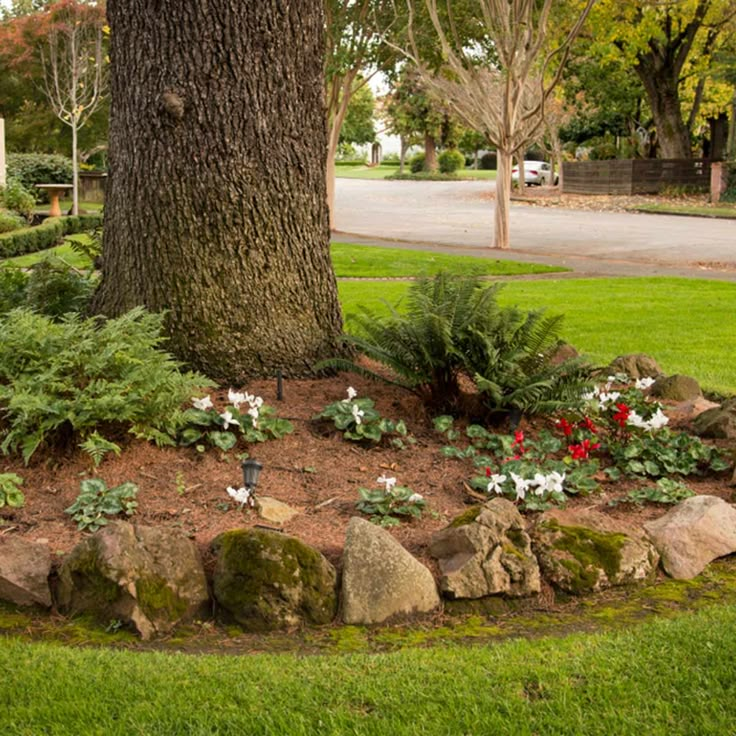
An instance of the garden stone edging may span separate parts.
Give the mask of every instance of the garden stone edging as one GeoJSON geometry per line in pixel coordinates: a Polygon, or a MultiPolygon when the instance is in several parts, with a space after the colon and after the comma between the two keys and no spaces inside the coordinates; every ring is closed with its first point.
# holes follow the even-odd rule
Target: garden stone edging
{"type": "Polygon", "coordinates": [[[210,547],[217,557],[212,582],[215,599],[219,606],[246,631],[259,632],[282,629],[303,623],[320,625],[332,622],[337,610],[336,570],[320,552],[294,537],[267,530],[241,528],[225,532],[217,536],[210,547]]]}
{"type": "Polygon", "coordinates": [[[647,377],[656,378],[663,373],[657,361],[652,357],[642,353],[635,353],[618,356],[609,364],[608,371],[615,373],[625,373],[633,379],[638,379],[647,377]]]}
{"type": "Polygon", "coordinates": [[[37,605],[48,608],[53,604],[48,580],[51,569],[51,556],[46,546],[17,537],[0,538],[0,601],[5,601],[21,607],[37,605]]]}
{"type": "Polygon", "coordinates": [[[127,522],[113,522],[78,544],[64,560],[60,569],[57,596],[60,609],[73,613],[89,612],[105,623],[114,620],[133,625],[144,640],[169,631],[177,624],[199,615],[209,601],[207,582],[196,545],[181,533],[165,529],[134,525],[127,522]]]}
{"type": "Polygon", "coordinates": [[[674,579],[689,579],[698,575],[709,563],[718,558],[736,552],[736,509],[722,499],[712,496],[694,496],[682,502],[663,516],[644,525],[661,556],[663,569],[674,579]]]}
{"type": "Polygon", "coordinates": [[[398,617],[431,612],[441,604],[434,578],[430,570],[413,557],[409,552],[384,529],[360,517],[353,517],[348,524],[343,559],[342,586],[342,619],[347,624],[379,624],[398,617]]]}
{"type": "Polygon", "coordinates": [[[642,530],[632,528],[598,512],[571,510],[555,510],[543,513],[532,533],[532,547],[538,559],[543,576],[556,588],[574,595],[596,592],[615,586],[648,583],[654,578],[659,560],[659,555],[642,530]]]}
{"type": "Polygon", "coordinates": [[[438,561],[441,573],[440,589],[445,596],[452,599],[474,599],[500,594],[512,597],[523,597],[539,593],[541,588],[540,571],[536,557],[532,553],[530,536],[526,533],[524,520],[515,505],[507,499],[495,498],[482,506],[472,509],[456,518],[449,526],[434,535],[430,544],[430,552],[438,561]]]}
{"type": "Polygon", "coordinates": [[[712,408],[705,411],[700,414],[694,419],[693,424],[694,430],[697,435],[702,437],[720,439],[736,439],[736,398],[732,398],[725,400],[721,406],[712,408]]]}

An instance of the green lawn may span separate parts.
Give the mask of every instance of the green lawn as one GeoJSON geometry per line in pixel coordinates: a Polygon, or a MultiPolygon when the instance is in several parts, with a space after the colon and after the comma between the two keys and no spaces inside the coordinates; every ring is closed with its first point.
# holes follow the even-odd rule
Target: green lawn
{"type": "Polygon", "coordinates": [[[736,204],[725,204],[712,207],[691,205],[659,204],[646,204],[636,206],[634,209],[641,212],[665,214],[688,215],[713,218],[736,219],[736,204]]]}
{"type": "Polygon", "coordinates": [[[89,268],[89,259],[73,250],[71,246],[67,244],[63,244],[54,248],[8,259],[0,262],[23,268],[28,268],[44,258],[52,255],[61,258],[75,268],[89,268]]]}
{"type": "MultiPolygon", "coordinates": [[[[388,166],[380,165],[376,167],[361,166],[357,167],[337,167],[336,172],[337,178],[365,179],[384,179],[394,174],[397,174],[399,170],[398,166],[388,166]]],[[[495,180],[496,176],[496,170],[484,170],[464,169],[456,173],[458,179],[476,179],[495,180]]],[[[408,165],[404,170],[408,173],[408,165]]]]}
{"type": "Polygon", "coordinates": [[[557,267],[467,256],[459,256],[404,249],[357,245],[335,242],[332,246],[332,258],[337,277],[394,277],[432,275],[443,269],[459,274],[508,275],[559,272],[569,270],[562,267],[557,267]]]}
{"type": "Polygon", "coordinates": [[[612,633],[512,641],[483,647],[450,646],[405,650],[390,654],[298,657],[293,655],[196,656],[69,648],[48,644],[30,644],[11,639],[0,640],[0,731],[9,736],[76,736],[99,735],[194,736],[213,734],[293,736],[322,735],[438,736],[569,735],[724,736],[733,733],[736,696],[736,607],[722,605],[612,633]]]}
{"type": "MultiPolygon", "coordinates": [[[[704,388],[725,393],[736,394],[736,334],[733,327],[736,310],[736,284],[712,281],[668,278],[617,278],[611,279],[521,281],[506,284],[501,295],[502,304],[516,304],[527,309],[543,307],[566,315],[562,336],[597,363],[604,364],[621,353],[644,352],[653,355],[667,374],[682,373],[696,377],[704,388]]],[[[407,283],[382,283],[379,291],[371,283],[343,282],[339,286],[344,311],[348,316],[360,304],[381,308],[381,299],[395,304],[409,287],[407,283]]]]}

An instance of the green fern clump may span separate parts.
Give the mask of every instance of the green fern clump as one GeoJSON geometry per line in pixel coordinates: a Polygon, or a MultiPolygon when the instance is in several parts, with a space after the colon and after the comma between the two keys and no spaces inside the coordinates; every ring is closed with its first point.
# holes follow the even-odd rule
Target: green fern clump
{"type": "Polygon", "coordinates": [[[353,319],[358,334],[344,336],[346,341],[360,352],[390,369],[391,377],[383,376],[345,359],[324,360],[317,368],[349,370],[393,383],[418,395],[432,410],[463,414],[484,413],[490,417],[522,412],[527,414],[546,413],[578,403],[582,392],[588,386],[589,370],[579,359],[554,365],[552,359],[559,346],[560,317],[547,317],[539,311],[526,312],[514,307],[501,307],[497,300],[500,284],[489,285],[477,277],[453,277],[445,272],[430,279],[419,279],[410,288],[404,313],[391,306],[388,317],[365,308],[353,319]],[[462,377],[474,381],[478,391],[473,397],[462,390],[462,377]]]}
{"type": "Polygon", "coordinates": [[[182,423],[181,405],[199,388],[213,384],[199,374],[180,371],[180,366],[162,347],[162,317],[138,308],[116,319],[88,318],[68,314],[57,323],[44,316],[22,309],[12,311],[0,319],[0,448],[4,453],[21,452],[26,463],[42,444],[51,446],[70,439],[83,445],[97,463],[106,451],[116,451],[109,439],[126,432],[163,444],[174,444],[173,438],[182,423]]]}

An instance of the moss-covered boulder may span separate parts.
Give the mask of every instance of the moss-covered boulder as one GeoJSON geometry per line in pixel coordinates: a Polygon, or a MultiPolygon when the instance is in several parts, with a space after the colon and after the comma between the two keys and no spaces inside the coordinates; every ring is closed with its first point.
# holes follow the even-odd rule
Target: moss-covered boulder
{"type": "Polygon", "coordinates": [[[659,377],[651,387],[650,396],[664,400],[679,401],[692,401],[702,396],[702,392],[699,384],[696,379],[685,375],[676,374],[671,376],[659,377]]]}
{"type": "Polygon", "coordinates": [[[430,548],[432,556],[437,558],[441,572],[440,589],[449,599],[476,599],[492,595],[520,597],[536,594],[540,592],[540,574],[538,562],[532,553],[530,539],[525,529],[524,521],[515,505],[506,499],[494,498],[482,507],[475,507],[456,518],[450,525],[433,536],[430,548]]]}
{"type": "Polygon", "coordinates": [[[599,591],[613,586],[641,584],[651,581],[656,572],[659,556],[643,531],[629,527],[603,514],[590,511],[551,511],[542,515],[532,534],[532,545],[539,561],[543,576],[557,589],[576,595],[599,591]]]}
{"type": "Polygon", "coordinates": [[[732,398],[725,401],[720,407],[714,407],[703,412],[694,419],[693,425],[695,433],[701,437],[721,439],[736,439],[736,398],[732,398]]]}
{"type": "Polygon", "coordinates": [[[332,622],[337,610],[336,570],[320,552],[297,539],[277,532],[255,529],[236,529],[220,534],[211,545],[217,560],[213,576],[213,592],[221,612],[248,631],[257,632],[282,629],[304,623],[316,625],[332,622]]]}
{"type": "Polygon", "coordinates": [[[60,570],[57,594],[59,608],[70,613],[90,613],[103,623],[116,620],[131,626],[145,639],[170,631],[177,623],[191,619],[206,610],[209,598],[206,578],[198,551],[193,542],[178,532],[166,529],[133,525],[127,522],[117,522],[103,528],[76,546],[64,560],[60,570]]]}

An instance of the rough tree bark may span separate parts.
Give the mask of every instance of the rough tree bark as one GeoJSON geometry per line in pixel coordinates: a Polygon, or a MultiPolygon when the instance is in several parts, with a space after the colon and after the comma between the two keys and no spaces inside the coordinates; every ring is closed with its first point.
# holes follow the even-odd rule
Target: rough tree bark
{"type": "Polygon", "coordinates": [[[115,316],[137,305],[168,312],[169,347],[176,355],[212,377],[237,383],[251,377],[271,375],[278,369],[291,376],[308,374],[313,361],[336,354],[341,330],[341,316],[330,258],[325,176],[326,127],[322,73],[323,17],[321,0],[284,3],[279,0],[182,0],[164,5],[160,0],[107,0],[111,32],[111,81],[110,176],[105,218],[103,281],[94,301],[95,311],[115,316]]]}

